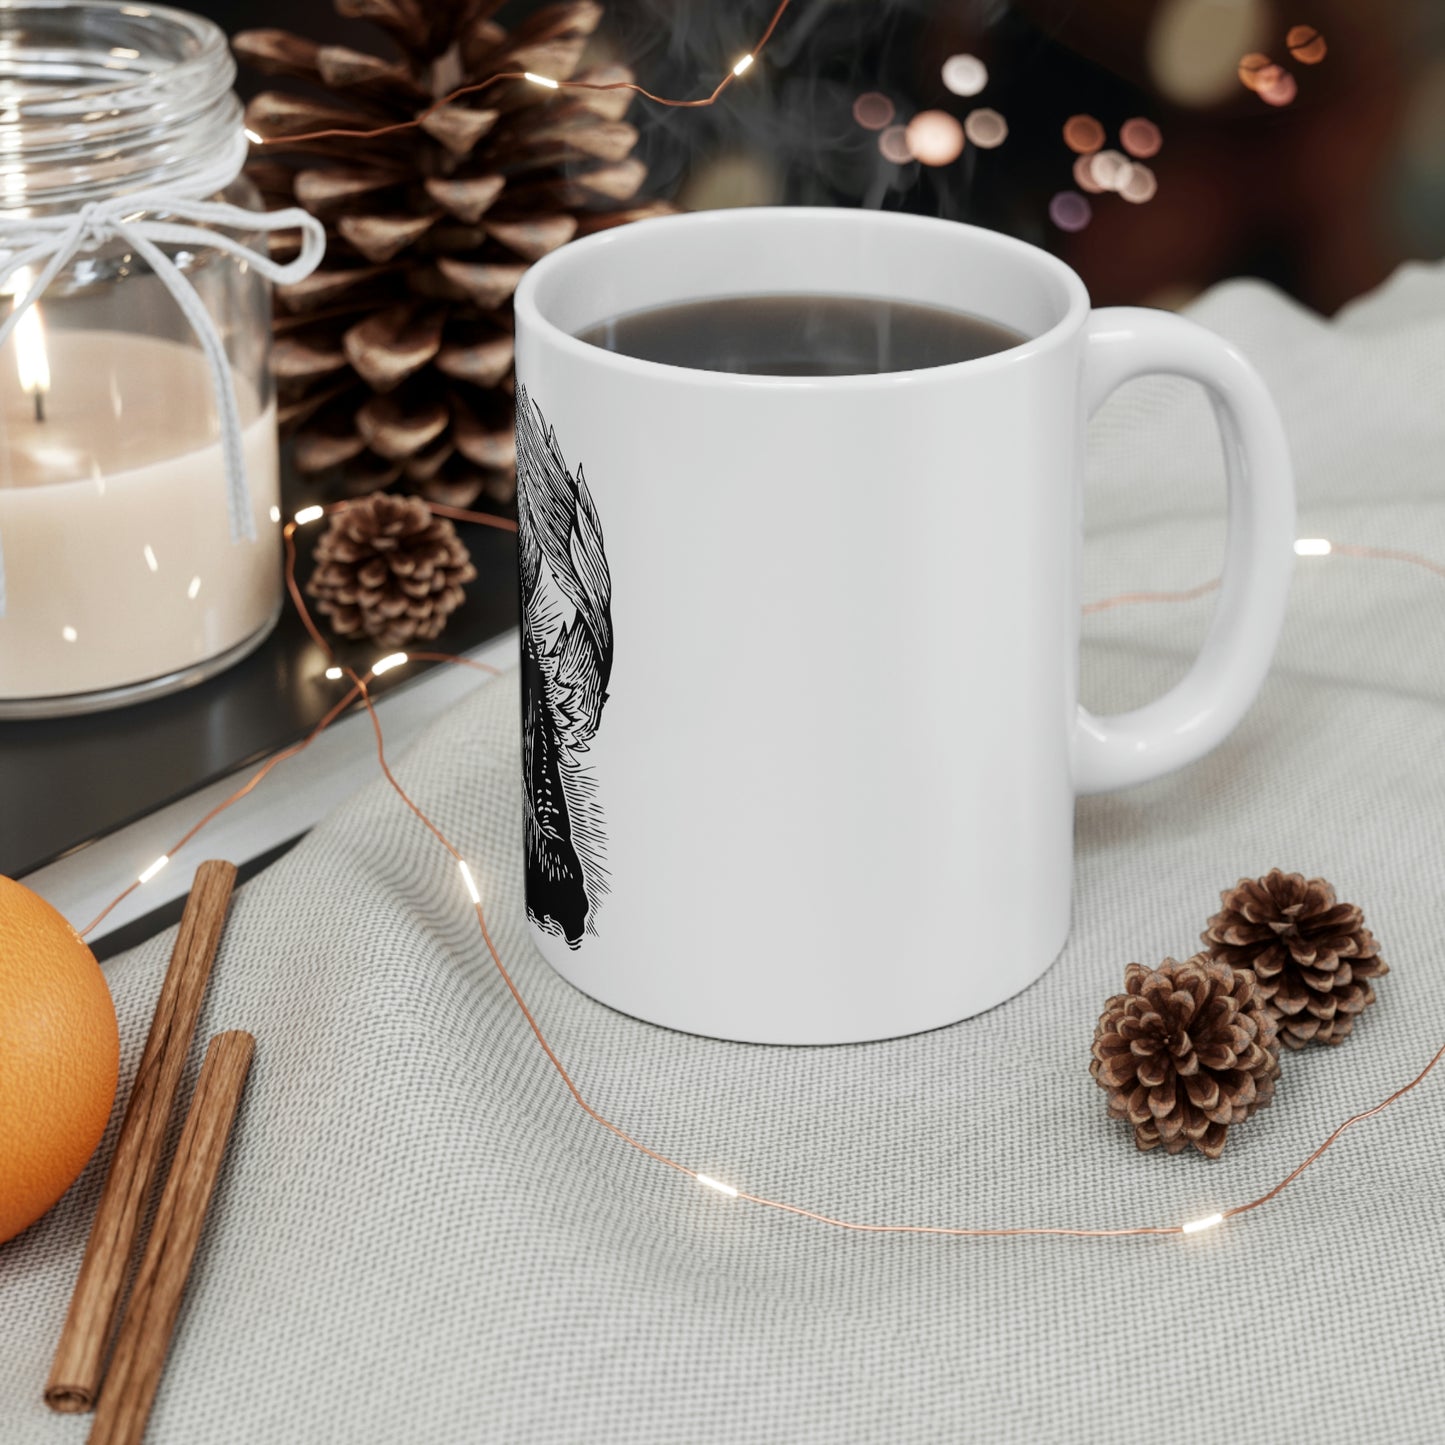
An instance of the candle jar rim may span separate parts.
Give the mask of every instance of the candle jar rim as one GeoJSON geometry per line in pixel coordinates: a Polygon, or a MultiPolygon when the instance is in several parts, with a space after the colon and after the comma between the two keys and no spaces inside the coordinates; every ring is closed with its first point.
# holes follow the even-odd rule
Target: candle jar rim
{"type": "Polygon", "coordinates": [[[0,6],[0,210],[40,213],[70,209],[91,200],[133,191],[172,188],[183,191],[190,178],[213,172],[218,159],[236,151],[242,123],[240,102],[232,90],[236,68],[225,34],[213,21],[169,6],[132,4],[124,0],[20,0],[0,6]]]}

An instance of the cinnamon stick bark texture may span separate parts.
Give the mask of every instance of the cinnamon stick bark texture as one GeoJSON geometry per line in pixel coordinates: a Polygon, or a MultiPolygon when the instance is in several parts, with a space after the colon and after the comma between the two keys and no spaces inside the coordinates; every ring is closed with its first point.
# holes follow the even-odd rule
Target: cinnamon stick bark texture
{"type": "Polygon", "coordinates": [[[191,1045],[234,886],[236,870],[233,864],[215,860],[201,863],[192,886],[86,1248],[85,1254],[45,1391],[46,1404],[59,1412],[76,1413],[93,1410],[104,1370],[105,1359],[138,1231],[151,1193],[183,1069],[191,1045]]]}
{"type": "Polygon", "coordinates": [[[90,1445],[138,1445],[144,1435],[195,1254],[253,1056],[254,1037],[236,1030],[212,1038],[121,1328],[89,1437],[90,1445]]]}

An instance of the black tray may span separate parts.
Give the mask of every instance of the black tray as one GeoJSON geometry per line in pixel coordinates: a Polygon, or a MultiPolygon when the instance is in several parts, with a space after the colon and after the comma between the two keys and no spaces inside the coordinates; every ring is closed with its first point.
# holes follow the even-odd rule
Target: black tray
{"type": "MultiPolygon", "coordinates": [[[[338,684],[324,680],[324,660],[288,602],[276,630],[256,652],[226,672],[181,693],[126,708],[81,717],[0,723],[0,874],[17,878],[303,737],[335,698],[338,684]]],[[[518,624],[515,537],[495,528],[460,526],[479,573],[440,639],[424,646],[431,650],[465,653],[518,624]]],[[[419,678],[429,665],[415,664],[377,678],[373,691],[378,698],[419,678]]],[[[372,645],[340,650],[359,671],[385,650],[372,645]]]]}

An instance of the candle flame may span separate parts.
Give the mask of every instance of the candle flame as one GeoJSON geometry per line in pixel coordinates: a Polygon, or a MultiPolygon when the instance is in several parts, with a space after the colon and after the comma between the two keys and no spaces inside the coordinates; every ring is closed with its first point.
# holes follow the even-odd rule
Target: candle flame
{"type": "MultiPolygon", "coordinates": [[[[42,316],[39,304],[35,303],[28,307],[17,322],[14,333],[18,376],[23,393],[29,397],[43,398],[50,388],[51,380],[42,316]]],[[[10,293],[16,301],[28,294],[34,279],[28,267],[23,267],[11,278],[10,293]]]]}

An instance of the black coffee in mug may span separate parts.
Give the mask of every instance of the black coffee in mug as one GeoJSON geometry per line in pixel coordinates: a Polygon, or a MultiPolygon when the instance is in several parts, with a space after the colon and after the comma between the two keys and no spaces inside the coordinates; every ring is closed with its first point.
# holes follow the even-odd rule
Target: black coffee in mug
{"type": "Polygon", "coordinates": [[[983,357],[1014,347],[1025,339],[1020,333],[965,312],[881,298],[817,294],[725,297],[635,311],[602,322],[578,333],[580,339],[609,351],[648,361],[700,370],[772,376],[834,376],[878,374],[936,367],[983,357]]]}

